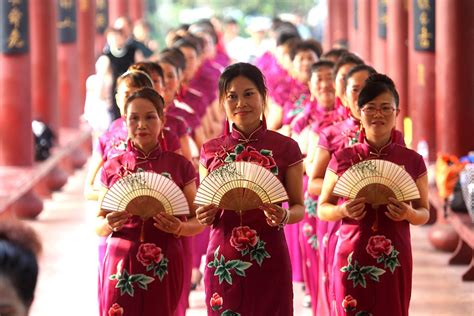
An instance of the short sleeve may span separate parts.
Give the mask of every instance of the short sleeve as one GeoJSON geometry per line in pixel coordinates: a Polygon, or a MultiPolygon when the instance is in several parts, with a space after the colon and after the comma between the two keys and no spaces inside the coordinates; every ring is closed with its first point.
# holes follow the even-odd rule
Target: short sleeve
{"type": "Polygon", "coordinates": [[[105,162],[106,158],[107,158],[105,153],[106,141],[106,134],[104,134],[99,137],[97,142],[96,143],[96,147],[95,145],[94,151],[100,155],[105,162]]]}
{"type": "Polygon", "coordinates": [[[290,138],[288,138],[288,145],[286,149],[286,154],[288,158],[288,167],[295,165],[303,160],[303,155],[297,143],[297,142],[290,138]]]}
{"type": "Polygon", "coordinates": [[[111,178],[108,173],[107,162],[101,170],[100,181],[102,185],[108,188],[110,187],[111,183],[111,178]]]}
{"type": "Polygon", "coordinates": [[[201,146],[200,157],[200,164],[207,169],[208,169],[210,162],[210,160],[207,153],[207,144],[203,144],[202,148],[201,146]]]}
{"type": "Polygon", "coordinates": [[[414,179],[416,180],[421,177],[425,175],[427,172],[426,164],[425,163],[422,157],[422,156],[415,152],[416,156],[416,159],[414,159],[414,179]]]}
{"type": "Polygon", "coordinates": [[[176,135],[180,138],[185,135],[188,134],[189,134],[190,130],[186,122],[179,118],[176,118],[177,124],[176,135]]]}
{"type": "Polygon", "coordinates": [[[330,131],[326,128],[319,134],[318,147],[320,147],[324,149],[329,150],[330,144],[329,146],[329,142],[328,131],[330,131]]]}
{"type": "Polygon", "coordinates": [[[185,159],[182,160],[185,160],[183,168],[183,181],[184,185],[186,185],[196,180],[196,171],[194,167],[191,162],[185,159]]]}

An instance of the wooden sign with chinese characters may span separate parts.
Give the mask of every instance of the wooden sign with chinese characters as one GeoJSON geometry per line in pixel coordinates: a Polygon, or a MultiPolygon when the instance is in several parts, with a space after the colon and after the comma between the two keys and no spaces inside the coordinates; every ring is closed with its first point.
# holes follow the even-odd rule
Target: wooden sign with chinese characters
{"type": "Polygon", "coordinates": [[[377,7],[377,12],[378,16],[377,17],[378,33],[378,37],[384,39],[386,39],[387,35],[387,0],[378,0],[377,7]]]}
{"type": "Polygon", "coordinates": [[[0,0],[0,53],[5,54],[15,54],[28,52],[29,48],[28,41],[28,0],[0,0]]]}
{"type": "Polygon", "coordinates": [[[414,32],[415,50],[419,51],[434,52],[435,48],[435,0],[413,0],[414,10],[414,32]]]}
{"type": "Polygon", "coordinates": [[[108,25],[108,0],[96,0],[96,33],[99,34],[103,34],[105,31],[108,25]]]}
{"type": "Polygon", "coordinates": [[[72,43],[76,41],[77,34],[76,33],[77,26],[76,7],[76,0],[58,0],[58,20],[57,24],[59,40],[60,43],[72,43]]]}

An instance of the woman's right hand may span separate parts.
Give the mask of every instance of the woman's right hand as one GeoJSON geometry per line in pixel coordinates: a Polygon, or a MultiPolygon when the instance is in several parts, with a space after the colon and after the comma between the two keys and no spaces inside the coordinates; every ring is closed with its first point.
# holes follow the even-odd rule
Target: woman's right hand
{"type": "Polygon", "coordinates": [[[340,205],[340,211],[343,216],[346,217],[356,220],[360,220],[365,217],[366,213],[365,208],[365,197],[362,197],[351,200],[349,200],[340,205]]]}
{"type": "Polygon", "coordinates": [[[129,213],[125,211],[118,211],[114,212],[111,212],[107,213],[105,217],[108,227],[114,232],[116,232],[123,228],[124,225],[132,215],[129,213]]]}
{"type": "Polygon", "coordinates": [[[202,206],[196,209],[196,218],[201,225],[211,226],[214,221],[216,215],[219,209],[218,209],[216,205],[212,204],[209,204],[211,205],[202,206]]]}

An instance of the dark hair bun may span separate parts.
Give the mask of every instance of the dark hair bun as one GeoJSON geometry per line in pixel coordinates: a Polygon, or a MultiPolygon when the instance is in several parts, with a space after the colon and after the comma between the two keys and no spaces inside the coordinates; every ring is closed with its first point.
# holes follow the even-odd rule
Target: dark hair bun
{"type": "Polygon", "coordinates": [[[377,73],[369,76],[366,80],[366,84],[369,83],[382,83],[392,87],[395,87],[393,80],[384,74],[377,73]]]}
{"type": "Polygon", "coordinates": [[[393,95],[396,107],[398,108],[399,102],[399,95],[397,91],[394,83],[391,78],[383,74],[377,73],[371,75],[366,79],[365,84],[359,95],[358,100],[358,107],[361,108],[366,104],[375,98],[379,95],[385,92],[389,92],[393,95]]]}

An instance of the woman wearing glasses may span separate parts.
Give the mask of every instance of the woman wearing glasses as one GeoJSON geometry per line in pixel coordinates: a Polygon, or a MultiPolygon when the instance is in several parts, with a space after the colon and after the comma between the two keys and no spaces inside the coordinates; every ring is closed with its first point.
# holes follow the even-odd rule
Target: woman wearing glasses
{"type": "Polygon", "coordinates": [[[359,143],[339,151],[333,155],[326,173],[319,201],[318,215],[320,219],[328,221],[341,221],[334,259],[332,283],[331,287],[334,293],[334,299],[331,303],[331,315],[408,315],[409,304],[411,292],[412,268],[412,261],[409,224],[418,225],[424,224],[428,219],[428,183],[425,165],[421,156],[415,152],[393,141],[395,121],[399,111],[399,97],[392,80],[385,75],[376,74],[369,77],[358,98],[359,111],[363,128],[359,143]],[[382,159],[401,165],[414,180],[420,193],[421,198],[410,203],[401,202],[389,197],[390,203],[374,209],[370,204],[366,204],[364,197],[344,201],[341,205],[332,193],[337,180],[351,165],[370,159],[382,159]]]}

